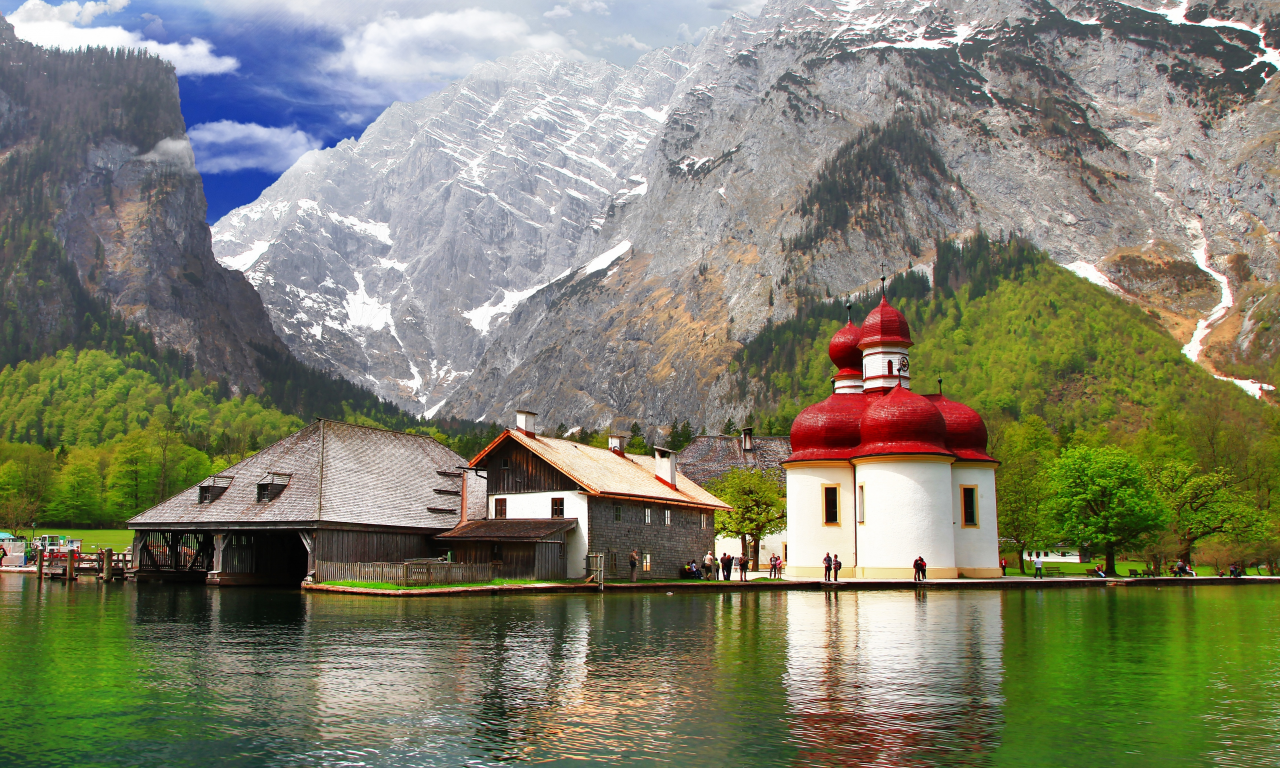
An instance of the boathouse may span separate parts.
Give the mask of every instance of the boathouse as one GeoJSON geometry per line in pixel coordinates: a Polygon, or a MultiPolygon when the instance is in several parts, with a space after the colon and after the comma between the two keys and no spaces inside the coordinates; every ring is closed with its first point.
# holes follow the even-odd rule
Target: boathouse
{"type": "Polygon", "coordinates": [[[210,584],[298,584],[315,573],[317,563],[398,562],[443,554],[433,537],[455,527],[464,516],[468,486],[478,489],[476,503],[483,510],[483,481],[465,477],[466,460],[432,438],[325,420],[318,421],[129,520],[128,527],[134,531],[135,568],[130,577],[142,580],[200,580],[210,584]]]}
{"type": "Polygon", "coordinates": [[[676,453],[659,448],[653,456],[625,454],[622,448],[626,436],[610,436],[610,449],[597,448],[569,440],[537,435],[534,429],[534,412],[518,411],[516,429],[508,429],[473,459],[470,466],[486,476],[488,509],[484,520],[470,520],[438,538],[454,545],[454,558],[460,562],[495,562],[495,571],[508,578],[577,578],[586,575],[587,554],[602,555],[607,578],[629,576],[629,554],[634,550],[640,555],[639,579],[667,579],[679,577],[680,568],[691,560],[699,562],[714,542],[714,514],[729,507],[678,471],[676,453]]]}

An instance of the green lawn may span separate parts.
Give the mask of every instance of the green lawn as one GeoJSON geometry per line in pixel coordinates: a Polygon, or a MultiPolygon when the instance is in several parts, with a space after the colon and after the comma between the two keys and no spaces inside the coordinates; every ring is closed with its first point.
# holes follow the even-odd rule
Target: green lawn
{"type": "MultiPolygon", "coordinates": [[[[1083,575],[1087,571],[1092,571],[1097,564],[1105,565],[1105,560],[1099,559],[1091,563],[1068,562],[1064,563],[1058,562],[1045,562],[1045,567],[1055,566],[1059,568],[1064,575],[1077,576],[1083,575]]],[[[1128,578],[1128,569],[1135,569],[1140,573],[1149,567],[1146,563],[1139,561],[1117,561],[1116,568],[1118,576],[1128,578]]],[[[1011,576],[1021,575],[1018,569],[1016,559],[1010,558],[1007,574],[1011,576]]],[[[1031,560],[1026,562],[1026,575],[1031,577],[1034,573],[1034,567],[1031,560]]]]}
{"type": "Polygon", "coordinates": [[[399,586],[391,583],[377,582],[342,581],[324,582],[324,586],[336,586],[373,589],[396,590],[437,589],[469,587],[542,584],[582,584],[582,580],[496,579],[488,582],[476,582],[432,585],[428,586],[399,586]]]}
{"type": "MultiPolygon", "coordinates": [[[[102,548],[111,548],[116,552],[122,552],[132,545],[133,531],[128,530],[37,528],[36,536],[51,534],[63,535],[75,539],[82,539],[84,543],[83,552],[95,552],[102,548]]],[[[17,531],[17,535],[26,538],[31,536],[30,529],[17,531]]]]}

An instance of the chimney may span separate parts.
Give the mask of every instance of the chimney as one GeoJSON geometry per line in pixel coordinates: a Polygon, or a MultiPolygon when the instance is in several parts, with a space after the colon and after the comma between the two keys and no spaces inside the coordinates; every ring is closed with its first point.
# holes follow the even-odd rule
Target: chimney
{"type": "Polygon", "coordinates": [[[624,455],[624,447],[631,435],[611,434],[608,438],[609,449],[616,454],[620,456],[624,455]]]}
{"type": "Polygon", "coordinates": [[[532,411],[516,410],[516,426],[518,430],[527,436],[532,437],[536,437],[535,424],[535,417],[538,415],[532,411]]]}
{"type": "Polygon", "coordinates": [[[655,475],[657,479],[673,489],[676,488],[677,473],[676,466],[676,453],[666,448],[655,448],[655,475]]]}
{"type": "Polygon", "coordinates": [[[753,450],[753,428],[748,427],[741,430],[741,446],[743,451],[748,451],[753,450]]]}

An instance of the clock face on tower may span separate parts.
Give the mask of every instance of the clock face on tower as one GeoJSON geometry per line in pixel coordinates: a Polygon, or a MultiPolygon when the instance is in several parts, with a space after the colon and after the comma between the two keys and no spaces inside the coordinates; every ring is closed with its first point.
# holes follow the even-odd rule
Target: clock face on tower
{"type": "Polygon", "coordinates": [[[904,355],[899,360],[898,367],[901,374],[905,374],[909,373],[909,358],[904,355]]]}

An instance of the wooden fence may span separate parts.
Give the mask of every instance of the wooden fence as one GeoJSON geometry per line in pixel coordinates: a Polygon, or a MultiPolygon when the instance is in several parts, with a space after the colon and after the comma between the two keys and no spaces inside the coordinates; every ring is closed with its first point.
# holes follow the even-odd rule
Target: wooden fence
{"type": "Polygon", "coordinates": [[[417,562],[395,563],[340,563],[317,560],[314,579],[316,583],[343,581],[387,583],[405,587],[465,583],[481,583],[491,581],[494,577],[492,563],[417,562]]]}

